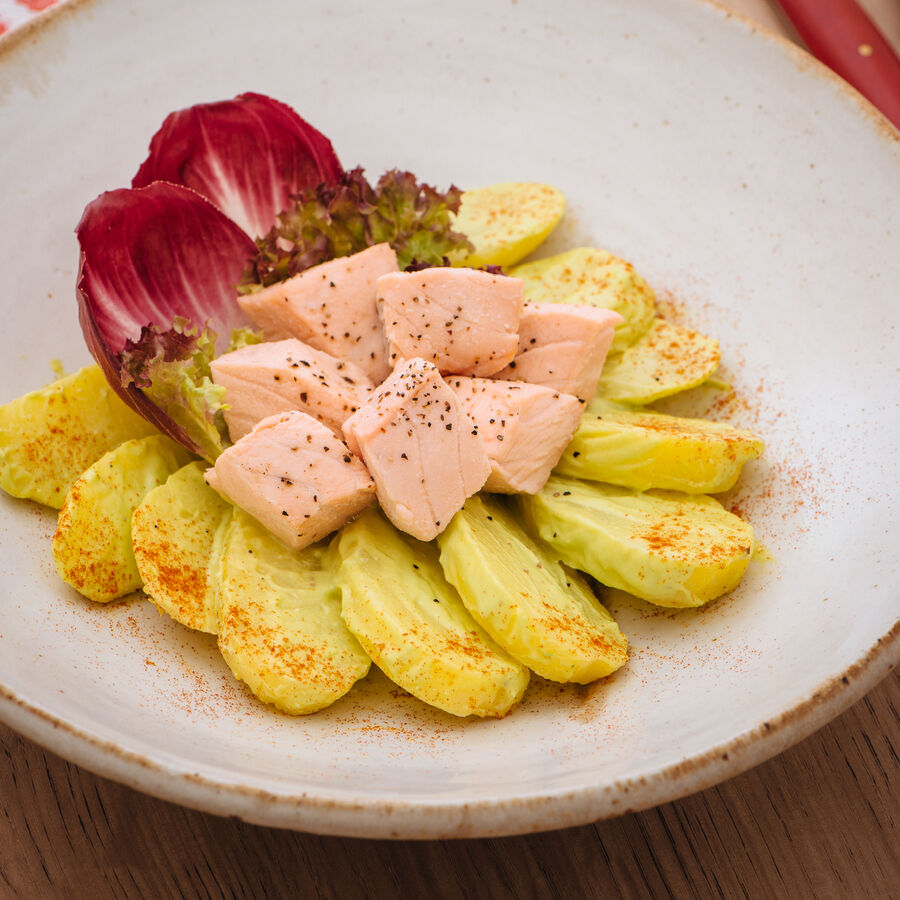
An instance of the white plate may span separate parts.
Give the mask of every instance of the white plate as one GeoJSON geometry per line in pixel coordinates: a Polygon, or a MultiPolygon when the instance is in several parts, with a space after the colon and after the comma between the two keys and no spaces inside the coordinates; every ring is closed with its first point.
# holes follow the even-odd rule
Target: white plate
{"type": "Polygon", "coordinates": [[[459,721],[437,713],[373,676],[327,712],[296,720],[259,706],[229,675],[210,638],[185,631],[139,600],[93,607],[59,584],[49,554],[54,514],[4,497],[0,503],[0,717],[25,734],[88,768],[168,799],[262,823],[347,835],[427,837],[502,834],[565,826],[650,805],[708,786],[774,754],[823,724],[877,682],[898,658],[898,293],[900,278],[900,140],[865,103],[803,54],[713,6],[689,0],[487,3],[483,0],[240,4],[98,0],[68,8],[0,53],[0,242],[4,258],[3,401],[49,380],[51,356],[73,368],[85,361],[72,295],[77,253],[72,230],[85,203],[102,190],[127,184],[163,116],[173,108],[255,89],[282,98],[330,136],[345,164],[364,163],[374,176],[390,166],[410,167],[427,180],[471,186],[503,180],[543,180],[561,187],[571,206],[551,249],[593,242],[633,260],[677,314],[722,340],[725,367],[745,401],[729,411],[768,439],[766,460],[748,467],[739,501],[775,562],[755,565],[734,595],[700,611],[676,613],[620,602],[613,609],[635,648],[626,670],[589,688],[534,686],[520,709],[503,721],[459,721]]]}

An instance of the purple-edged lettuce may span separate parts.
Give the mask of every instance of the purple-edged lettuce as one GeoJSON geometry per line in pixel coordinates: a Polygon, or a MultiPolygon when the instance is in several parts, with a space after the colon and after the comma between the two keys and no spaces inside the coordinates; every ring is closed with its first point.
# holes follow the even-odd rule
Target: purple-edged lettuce
{"type": "Polygon", "coordinates": [[[354,168],[336,182],[322,184],[299,193],[292,207],[280,213],[274,226],[264,238],[257,240],[259,251],[252,271],[245,280],[244,290],[252,290],[252,284],[269,285],[286,279],[308,268],[334,258],[352,254],[386,241],[395,249],[401,269],[416,260],[419,265],[441,265],[444,258],[472,247],[466,237],[452,230],[452,215],[458,211],[462,191],[453,186],[443,193],[417,180],[412,173],[392,170],[382,175],[374,188],[366,179],[361,168],[354,168]]]}
{"type": "Polygon", "coordinates": [[[210,431],[221,408],[221,398],[204,383],[203,359],[213,354],[214,334],[226,336],[248,325],[236,301],[236,286],[256,249],[251,238],[207,200],[184,187],[158,182],[141,189],[123,189],[104,193],[87,206],[76,230],[81,250],[81,265],[77,288],[80,322],[89,349],[122,399],[165,433],[198,455],[214,460],[218,448],[210,431]],[[186,393],[176,398],[173,393],[178,386],[186,393]],[[168,365],[172,374],[162,374],[168,365]]]}
{"type": "Polygon", "coordinates": [[[291,107],[261,94],[245,93],[231,100],[201,104],[169,114],[151,140],[148,158],[140,167],[132,182],[134,188],[144,187],[155,181],[165,181],[191,188],[206,197],[250,235],[262,236],[268,233],[278,213],[290,206],[292,195],[325,182],[338,181],[343,171],[330,141],[297,114],[291,107]]]}
{"type": "MultiPolygon", "coordinates": [[[[210,363],[215,356],[216,333],[207,327],[200,333],[194,324],[177,315],[170,329],[164,331],[154,326],[145,326],[138,341],[127,340],[120,357],[123,380],[132,383],[191,437],[203,457],[212,462],[228,445],[228,433],[223,413],[227,406],[225,402],[225,388],[214,383],[211,376],[210,363]]],[[[261,341],[261,337],[249,329],[233,330],[229,351],[261,341]]]]}

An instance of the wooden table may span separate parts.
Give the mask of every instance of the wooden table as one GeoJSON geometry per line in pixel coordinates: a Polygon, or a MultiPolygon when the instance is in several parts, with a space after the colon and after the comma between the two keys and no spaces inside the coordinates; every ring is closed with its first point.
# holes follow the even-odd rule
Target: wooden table
{"type": "MultiPolygon", "coordinates": [[[[413,843],[328,838],[257,827],[192,811],[151,798],[77,768],[0,726],[0,900],[17,897],[337,897],[542,897],[827,897],[859,898],[900,897],[900,673],[896,672],[835,722],[781,756],[722,785],[656,809],[589,826],[520,838],[413,843]]],[[[900,46],[900,4],[895,0],[865,0],[864,4],[895,44],[900,46]]],[[[730,6],[785,34],[791,30],[765,0],[730,0],[730,6]]]]}

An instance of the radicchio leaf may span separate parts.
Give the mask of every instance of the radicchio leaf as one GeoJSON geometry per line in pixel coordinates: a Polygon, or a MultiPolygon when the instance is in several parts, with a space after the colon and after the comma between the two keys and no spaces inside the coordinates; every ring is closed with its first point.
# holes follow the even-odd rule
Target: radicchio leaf
{"type": "Polygon", "coordinates": [[[149,155],[133,179],[132,186],[138,189],[158,180],[186,186],[205,196],[251,235],[264,236],[275,222],[276,215],[290,205],[291,195],[324,182],[335,182],[341,177],[342,169],[330,141],[305,121],[289,106],[261,94],[245,93],[232,100],[197,105],[169,114],[151,141],[149,155]]]}
{"type": "Polygon", "coordinates": [[[259,251],[253,271],[246,278],[242,290],[252,292],[254,283],[269,285],[290,277],[305,269],[333,258],[353,254],[377,243],[388,242],[397,252],[400,269],[416,260],[419,265],[441,265],[444,258],[460,250],[472,250],[467,237],[452,230],[451,214],[458,211],[462,191],[452,185],[444,194],[417,180],[412,173],[393,170],[383,174],[374,188],[368,181],[360,167],[345,173],[337,183],[324,183],[299,193],[292,207],[280,213],[276,224],[263,239],[257,239],[259,251]]]}
{"type": "Polygon", "coordinates": [[[77,289],[80,322],[88,347],[113,387],[126,403],[164,432],[196,454],[209,458],[210,446],[165,409],[156,405],[140,387],[148,388],[150,360],[175,362],[194,356],[199,338],[185,323],[179,328],[175,322],[185,320],[224,336],[247,323],[236,301],[236,286],[256,247],[247,234],[199,194],[182,187],[158,182],[140,190],[124,189],[104,193],[86,207],[76,231],[81,249],[81,263],[77,289]]]}

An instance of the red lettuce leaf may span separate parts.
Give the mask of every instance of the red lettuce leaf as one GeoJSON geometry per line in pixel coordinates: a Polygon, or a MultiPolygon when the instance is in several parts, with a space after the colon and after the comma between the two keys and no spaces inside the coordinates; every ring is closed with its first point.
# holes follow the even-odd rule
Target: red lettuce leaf
{"type": "Polygon", "coordinates": [[[209,199],[252,236],[263,236],[268,232],[279,213],[290,205],[292,195],[321,183],[337,181],[343,173],[330,141],[285,104],[260,94],[244,93],[232,100],[198,105],[171,113],[151,140],[149,155],[133,179],[132,187],[141,188],[155,181],[166,181],[191,188],[209,199]]]}
{"type": "Polygon", "coordinates": [[[374,188],[366,179],[361,168],[354,168],[335,182],[321,184],[300,192],[294,199],[294,204],[279,214],[276,224],[264,238],[256,239],[259,250],[253,270],[245,279],[244,290],[253,290],[251,284],[269,285],[290,277],[305,269],[334,258],[353,254],[377,243],[388,242],[397,251],[399,264],[402,269],[415,259],[420,266],[441,265],[444,258],[461,250],[471,250],[472,246],[465,236],[452,230],[452,214],[458,211],[462,191],[452,185],[443,193],[417,180],[412,173],[392,170],[382,175],[374,188]]]}
{"type": "MultiPolygon", "coordinates": [[[[250,237],[201,195],[182,187],[158,182],[140,190],[124,189],[104,193],[86,207],[76,231],[81,249],[81,264],[77,287],[80,323],[88,346],[112,386],[126,403],[172,438],[199,455],[208,457],[208,450],[166,411],[155,405],[124,368],[123,351],[141,341],[145,326],[154,325],[160,332],[171,328],[178,317],[200,327],[207,326],[226,339],[231,332],[248,324],[236,302],[236,286],[256,247],[250,237]]],[[[190,353],[194,343],[185,339],[183,328],[181,337],[173,335],[168,345],[173,360],[190,353]]]]}

